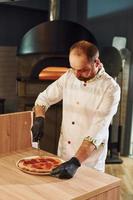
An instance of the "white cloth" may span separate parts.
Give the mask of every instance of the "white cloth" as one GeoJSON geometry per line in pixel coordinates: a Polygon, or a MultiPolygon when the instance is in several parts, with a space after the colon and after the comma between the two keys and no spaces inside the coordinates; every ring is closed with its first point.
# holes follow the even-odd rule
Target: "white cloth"
{"type": "Polygon", "coordinates": [[[70,68],[62,77],[61,77],[49,86],[41,93],[39,95],[34,105],[42,105],[46,107],[46,109],[53,104],[58,102],[63,99],[63,116],[60,136],[58,148],[58,155],[62,157],[65,161],[73,157],[80,146],[85,137],[89,136],[93,138],[96,142],[96,148],[89,157],[83,164],[98,169],[96,170],[104,171],[106,155],[107,155],[108,129],[110,123],[114,114],[116,113],[118,105],[120,98],[120,88],[116,81],[105,72],[103,67],[96,76],[96,77],[88,81],[86,84],[82,81],[78,80],[70,68]]]}

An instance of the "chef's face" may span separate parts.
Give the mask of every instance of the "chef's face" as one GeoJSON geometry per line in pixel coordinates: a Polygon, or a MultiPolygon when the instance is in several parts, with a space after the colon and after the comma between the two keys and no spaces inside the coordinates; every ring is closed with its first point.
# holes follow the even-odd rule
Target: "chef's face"
{"type": "Polygon", "coordinates": [[[89,61],[86,55],[83,52],[79,52],[78,54],[77,50],[73,49],[70,53],[69,55],[69,59],[70,65],[75,75],[79,80],[84,81],[94,78],[97,73],[99,69],[99,65],[100,61],[98,58],[98,55],[97,58],[94,60],[90,59],[92,60],[89,61]]]}

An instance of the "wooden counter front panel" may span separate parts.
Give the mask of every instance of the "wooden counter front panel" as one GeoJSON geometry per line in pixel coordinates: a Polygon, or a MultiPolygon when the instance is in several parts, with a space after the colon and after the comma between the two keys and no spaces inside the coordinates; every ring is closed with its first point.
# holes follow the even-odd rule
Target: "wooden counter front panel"
{"type": "Polygon", "coordinates": [[[0,154],[6,153],[18,150],[28,148],[26,147],[31,147],[31,119],[32,121],[31,115],[32,117],[31,112],[17,112],[19,113],[6,114],[0,115],[0,154]]]}
{"type": "Polygon", "coordinates": [[[120,200],[120,187],[116,187],[108,191],[95,196],[96,197],[93,197],[85,200],[120,200]]]}

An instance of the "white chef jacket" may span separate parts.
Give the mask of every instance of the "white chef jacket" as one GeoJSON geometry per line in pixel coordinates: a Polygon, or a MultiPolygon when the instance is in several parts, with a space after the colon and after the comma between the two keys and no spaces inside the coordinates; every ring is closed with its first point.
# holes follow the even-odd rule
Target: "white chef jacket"
{"type": "Polygon", "coordinates": [[[108,128],[111,122],[113,115],[116,113],[120,98],[120,88],[116,81],[105,72],[103,67],[94,78],[90,80],[85,83],[76,78],[71,68],[57,80],[47,87],[48,88],[39,94],[36,100],[35,105],[39,105],[43,106],[47,109],[52,105],[63,99],[63,114],[61,130],[58,148],[58,154],[62,159],[67,160],[74,156],[78,149],[82,143],[85,137],[89,137],[93,139],[96,147],[89,157],[82,163],[87,166],[92,167],[100,171],[104,171],[107,152],[108,134],[108,128]]]}

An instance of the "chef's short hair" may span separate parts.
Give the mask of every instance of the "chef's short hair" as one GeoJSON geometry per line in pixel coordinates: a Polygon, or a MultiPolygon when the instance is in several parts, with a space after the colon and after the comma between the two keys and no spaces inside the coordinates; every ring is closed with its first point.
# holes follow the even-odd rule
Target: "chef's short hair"
{"type": "Polygon", "coordinates": [[[99,58],[99,51],[97,47],[93,44],[87,41],[83,40],[82,40],[80,41],[79,41],[73,44],[70,48],[70,54],[73,49],[77,50],[77,53],[81,54],[82,53],[83,53],[87,56],[88,60],[95,60],[98,56],[99,58]]]}

